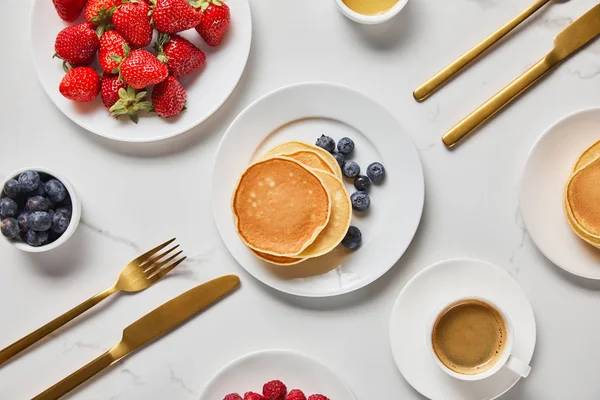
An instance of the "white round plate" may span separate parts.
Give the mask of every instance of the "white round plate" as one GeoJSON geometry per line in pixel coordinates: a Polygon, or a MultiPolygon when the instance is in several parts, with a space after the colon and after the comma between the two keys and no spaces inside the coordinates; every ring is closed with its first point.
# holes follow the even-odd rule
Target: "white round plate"
{"type": "MultiPolygon", "coordinates": [[[[136,125],[123,116],[118,120],[109,116],[99,97],[90,103],[77,103],[64,98],[57,89],[64,74],[61,61],[52,57],[54,53],[54,41],[59,31],[70,24],[64,22],[58,16],[50,0],[34,0],[31,17],[31,39],[34,63],[41,83],[49,97],[60,110],[75,123],[94,133],[107,138],[127,142],[149,142],[168,138],[184,132],[194,127],[209,117],[222,105],[232,92],[241,77],[246,64],[250,49],[252,30],[249,0],[228,0],[227,3],[231,10],[231,23],[227,35],[221,44],[215,48],[206,45],[194,29],[181,34],[205,52],[207,57],[205,66],[200,70],[181,79],[187,93],[187,110],[177,117],[163,119],[153,115],[140,115],[140,122],[136,125]]],[[[101,72],[100,66],[94,64],[96,71],[101,72]]],[[[82,18],[75,23],[83,22],[82,18]]]]}
{"type": "Polygon", "coordinates": [[[199,400],[222,400],[227,394],[238,393],[242,396],[249,391],[261,393],[264,383],[276,379],[280,380],[287,386],[288,390],[299,389],[303,391],[307,397],[312,394],[322,394],[332,399],[354,400],[356,399],[348,385],[330,369],[316,360],[298,353],[284,350],[267,350],[246,355],[233,361],[221,370],[217,374],[206,387],[199,400]]]}
{"type": "Polygon", "coordinates": [[[569,115],[552,126],[537,140],[529,155],[521,184],[520,201],[522,215],[530,235],[542,253],[557,266],[573,274],[590,279],[600,279],[600,251],[579,238],[570,227],[563,206],[563,199],[565,186],[575,164],[582,153],[600,138],[600,108],[593,108],[569,115]]]}
{"type": "MultiPolygon", "coordinates": [[[[242,267],[259,280],[276,289],[291,294],[310,297],[324,297],[347,293],[365,286],[380,277],[398,261],[412,240],[421,218],[424,199],[424,181],[419,156],[409,136],[399,123],[385,108],[366,96],[346,87],[323,83],[304,83],[279,89],[259,99],[246,108],[232,123],[225,134],[216,154],[212,187],[212,206],[216,224],[226,246],[242,267]],[[263,262],[247,249],[237,234],[230,206],[232,195],[240,175],[255,160],[273,146],[286,141],[297,140],[313,143],[323,133],[337,140],[345,136],[352,138],[357,146],[352,157],[364,170],[371,162],[380,161],[387,168],[384,182],[371,186],[370,194],[372,201],[369,211],[365,213],[354,213],[352,224],[362,229],[363,245],[355,251],[349,251],[340,246],[329,254],[294,266],[280,267],[263,262]]],[[[355,191],[350,180],[346,180],[348,193],[355,191]]]]}
{"type": "Polygon", "coordinates": [[[514,325],[514,345],[512,355],[529,364],[533,355],[536,339],[536,326],[533,311],[527,297],[518,284],[509,274],[500,268],[483,261],[468,259],[455,259],[440,262],[430,266],[413,277],[402,290],[393,308],[390,327],[391,346],[394,358],[401,373],[412,387],[425,396],[433,400],[488,400],[497,398],[516,384],[520,376],[504,368],[493,376],[480,381],[471,382],[458,380],[445,373],[436,363],[428,346],[430,322],[434,315],[445,304],[454,299],[473,296],[488,299],[507,312],[514,325]]]}

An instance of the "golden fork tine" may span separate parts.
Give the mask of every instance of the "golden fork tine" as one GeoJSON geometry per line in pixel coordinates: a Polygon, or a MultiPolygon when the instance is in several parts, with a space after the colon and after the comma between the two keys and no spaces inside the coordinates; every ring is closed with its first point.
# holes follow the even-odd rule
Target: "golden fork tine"
{"type": "Polygon", "coordinates": [[[176,238],[173,238],[168,241],[162,244],[143,254],[135,259],[136,262],[141,263],[147,260],[153,255],[167,246],[176,240],[176,238]]]}
{"type": "Polygon", "coordinates": [[[150,279],[154,282],[158,281],[187,258],[187,256],[184,256],[183,258],[177,261],[171,265],[160,270],[150,277],[150,279]]]}
{"type": "Polygon", "coordinates": [[[148,277],[150,276],[162,267],[167,264],[178,256],[184,252],[180,251],[178,252],[167,259],[156,264],[152,266],[144,272],[148,277]]]}
{"type": "Polygon", "coordinates": [[[143,271],[150,267],[154,264],[179,247],[179,245],[175,245],[175,246],[157,255],[156,255],[149,260],[140,265],[140,268],[141,267],[143,271]]]}

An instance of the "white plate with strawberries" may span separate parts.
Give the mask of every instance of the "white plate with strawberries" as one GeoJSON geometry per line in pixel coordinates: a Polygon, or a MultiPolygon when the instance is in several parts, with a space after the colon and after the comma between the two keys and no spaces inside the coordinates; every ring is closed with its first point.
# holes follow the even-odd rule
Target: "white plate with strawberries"
{"type": "Polygon", "coordinates": [[[128,142],[148,142],[169,138],[191,129],[212,115],[226,100],[233,91],[245,68],[250,49],[252,32],[249,0],[198,0],[190,3],[186,0],[132,0],[123,4],[118,0],[34,0],[31,20],[31,37],[34,63],[41,83],[49,97],[64,114],[83,128],[106,138],[128,142]],[[102,34],[98,40],[93,37],[98,33],[102,34]]]}
{"type": "Polygon", "coordinates": [[[249,354],[235,360],[224,367],[211,381],[206,387],[199,399],[202,400],[341,400],[352,400],[356,399],[347,383],[326,366],[314,359],[296,352],[284,350],[266,350],[249,354]]]}

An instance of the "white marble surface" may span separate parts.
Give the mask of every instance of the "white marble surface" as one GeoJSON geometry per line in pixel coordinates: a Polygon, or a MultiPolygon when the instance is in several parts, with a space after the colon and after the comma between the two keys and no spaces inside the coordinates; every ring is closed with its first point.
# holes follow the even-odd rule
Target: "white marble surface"
{"type": "Polygon", "coordinates": [[[221,304],[119,364],[68,397],[75,399],[197,399],[204,385],[221,366],[241,354],[264,348],[289,348],[317,357],[334,368],[350,383],[359,399],[421,398],[400,376],[391,357],[387,332],[390,310],[397,294],[408,279],[432,262],[451,257],[477,257],[502,266],[519,281],[532,303],[538,322],[538,340],[531,376],[517,385],[504,399],[600,399],[600,383],[597,379],[600,285],[570,276],[547,261],[536,249],[524,229],[518,206],[519,180],[528,151],[537,137],[554,121],[575,110],[600,104],[600,40],[568,61],[454,152],[445,151],[439,138],[444,131],[549,51],[553,38],[567,23],[598,2],[581,0],[549,6],[483,60],[422,105],[413,101],[411,91],[421,82],[527,5],[529,1],[505,0],[413,0],[390,26],[370,28],[355,25],[338,13],[334,0],[279,1],[253,0],[254,36],[250,60],[243,80],[225,106],[203,126],[172,140],[150,145],[122,145],[100,139],[75,126],[54,107],[37,82],[30,56],[29,17],[31,0],[4,2],[0,32],[5,39],[0,84],[1,141],[0,176],[25,165],[39,164],[62,172],[72,180],[83,200],[83,223],[68,244],[51,254],[28,255],[0,242],[0,348],[5,346],[112,283],[122,265],[142,250],[176,234],[191,260],[161,284],[140,294],[114,298],[54,335],[35,349],[0,369],[0,399],[30,398],[100,354],[118,341],[122,328],[163,302],[209,278],[231,272],[240,274],[244,288],[221,304]],[[352,295],[324,301],[306,301],[281,295],[256,282],[233,261],[220,241],[211,217],[207,191],[214,149],[231,119],[256,97],[283,85],[311,80],[339,82],[367,93],[392,110],[411,134],[420,151],[426,175],[426,203],[423,221],[412,247],[393,270],[373,285],[352,295]]]}

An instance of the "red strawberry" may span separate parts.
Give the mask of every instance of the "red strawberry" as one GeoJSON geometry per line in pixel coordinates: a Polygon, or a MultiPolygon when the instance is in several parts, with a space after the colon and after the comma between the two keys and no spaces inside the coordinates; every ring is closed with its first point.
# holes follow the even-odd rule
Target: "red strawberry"
{"type": "Polygon", "coordinates": [[[160,34],[159,38],[156,44],[156,49],[158,53],[158,59],[167,64],[169,74],[177,78],[187,75],[200,68],[204,65],[206,58],[205,54],[188,40],[176,34],[169,35],[167,34],[160,34]]]}
{"type": "Polygon", "coordinates": [[[309,396],[308,400],[330,400],[329,398],[321,394],[316,394],[309,396]]]}
{"type": "Polygon", "coordinates": [[[202,12],[202,20],[195,28],[196,30],[208,45],[213,46],[219,45],[222,40],[224,35],[227,30],[230,23],[230,9],[226,4],[219,0],[199,0],[192,4],[195,6],[199,5],[202,12]]]}
{"type": "Polygon", "coordinates": [[[101,36],[100,40],[99,63],[103,70],[108,73],[116,73],[121,63],[112,58],[122,59],[125,58],[125,54],[124,45],[128,46],[128,44],[122,36],[116,31],[108,31],[101,36]]]}
{"type": "Polygon", "coordinates": [[[202,15],[200,11],[193,7],[185,0],[151,0],[153,6],[152,17],[155,27],[159,32],[168,33],[176,33],[190,29],[198,25],[202,19],[202,15]]]}
{"type": "Polygon", "coordinates": [[[245,394],[243,400],[265,400],[265,399],[262,395],[252,392],[248,392],[246,393],[245,394]]]}
{"type": "Polygon", "coordinates": [[[152,108],[152,103],[146,100],[147,92],[143,91],[139,92],[130,86],[128,87],[116,76],[110,76],[102,81],[102,98],[106,107],[109,102],[114,101],[109,110],[113,116],[118,117],[122,115],[127,115],[134,123],[138,124],[138,115],[139,111],[150,111],[152,108]]]}
{"type": "Polygon", "coordinates": [[[155,110],[159,116],[166,118],[178,115],[184,108],[187,96],[184,88],[174,77],[169,76],[164,81],[154,86],[152,93],[152,102],[155,110]]]}
{"type": "Polygon", "coordinates": [[[264,384],[263,389],[263,396],[268,400],[284,400],[287,393],[287,387],[279,380],[273,380],[264,384]]]}
{"type": "Polygon", "coordinates": [[[288,393],[286,400],[307,400],[307,399],[305,395],[301,390],[295,389],[291,391],[288,393]]]}
{"type": "Polygon", "coordinates": [[[86,0],[53,0],[54,6],[60,18],[67,22],[72,22],[76,20],[80,15],[85,5],[86,0]]]}
{"type": "Polygon", "coordinates": [[[120,3],[120,0],[88,0],[85,9],[84,13],[86,21],[92,23],[98,27],[97,30],[98,36],[102,36],[104,32],[112,28],[112,16],[120,3]]]}
{"type": "Polygon", "coordinates": [[[123,4],[116,10],[112,18],[113,24],[116,30],[132,45],[139,48],[148,46],[152,40],[153,30],[150,20],[150,7],[145,0],[123,0],[123,4]]]}
{"type": "Polygon", "coordinates": [[[69,26],[60,31],[55,40],[55,50],[56,56],[62,59],[63,61],[72,65],[88,65],[93,61],[96,53],[100,46],[98,37],[93,29],[93,25],[89,23],[83,23],[77,25],[69,26]]]}
{"type": "Polygon", "coordinates": [[[59,86],[59,91],[64,97],[77,102],[85,102],[93,100],[100,93],[100,78],[94,69],[87,67],[78,67],[69,70],[62,80],[59,86]]]}
{"type": "Polygon", "coordinates": [[[124,88],[126,90],[127,86],[123,80],[119,79],[119,76],[114,74],[104,73],[101,79],[101,98],[104,105],[108,110],[120,99],[119,93],[119,89],[124,88]]]}
{"type": "Polygon", "coordinates": [[[243,400],[241,396],[240,395],[236,393],[234,393],[226,395],[224,399],[222,400],[243,400]]]}
{"type": "Polygon", "coordinates": [[[141,89],[164,81],[168,75],[168,68],[151,53],[145,50],[135,50],[130,52],[128,47],[125,48],[125,58],[120,67],[120,74],[127,84],[137,89],[141,89]]]}

